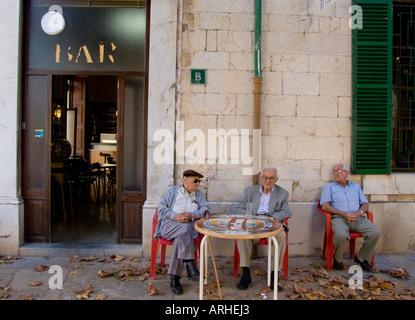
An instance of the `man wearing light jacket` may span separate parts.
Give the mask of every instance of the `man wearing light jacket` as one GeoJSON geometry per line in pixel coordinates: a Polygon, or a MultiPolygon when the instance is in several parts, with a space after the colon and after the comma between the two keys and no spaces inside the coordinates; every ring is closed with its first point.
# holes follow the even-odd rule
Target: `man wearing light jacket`
{"type": "Polygon", "coordinates": [[[173,294],[179,295],[183,293],[183,289],[180,280],[183,269],[183,263],[186,263],[186,267],[189,279],[193,281],[199,281],[200,276],[195,264],[194,257],[195,246],[193,241],[198,237],[198,233],[194,227],[196,220],[204,217],[205,215],[210,214],[210,210],[203,192],[198,190],[201,179],[203,175],[193,170],[187,170],[183,172],[183,184],[169,187],[160,200],[158,207],[158,222],[154,236],[155,241],[160,237],[173,241],[173,245],[169,268],[168,272],[171,276],[171,286],[173,294]]]}

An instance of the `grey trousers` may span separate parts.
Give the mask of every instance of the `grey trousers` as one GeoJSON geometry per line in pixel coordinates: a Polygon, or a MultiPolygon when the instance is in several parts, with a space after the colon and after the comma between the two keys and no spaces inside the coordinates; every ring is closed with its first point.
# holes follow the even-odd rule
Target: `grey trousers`
{"type": "MultiPolygon", "coordinates": [[[[240,267],[250,267],[250,264],[252,252],[252,248],[253,244],[259,241],[259,240],[237,240],[237,245],[240,256],[240,267]]],[[[278,265],[279,270],[282,270],[283,259],[285,254],[287,238],[286,239],[286,234],[283,230],[281,233],[275,236],[278,243],[278,257],[279,267],[278,265]]],[[[273,240],[268,240],[271,241],[273,240]]]]}
{"type": "Polygon", "coordinates": [[[198,232],[194,228],[195,222],[187,223],[180,223],[174,220],[169,219],[163,222],[163,225],[160,236],[168,240],[173,240],[172,253],[171,255],[168,273],[171,275],[181,276],[183,271],[183,260],[187,260],[194,259],[194,254],[195,248],[194,243],[194,239],[198,237],[198,232]]]}
{"type": "Polygon", "coordinates": [[[363,216],[359,217],[355,222],[350,222],[339,216],[332,216],[332,230],[334,233],[334,248],[335,246],[334,259],[338,262],[342,262],[343,258],[346,240],[350,240],[349,232],[360,232],[364,238],[363,246],[361,248],[358,254],[355,254],[360,261],[367,260],[370,264],[377,243],[382,234],[378,227],[373,224],[370,220],[363,216]]]}

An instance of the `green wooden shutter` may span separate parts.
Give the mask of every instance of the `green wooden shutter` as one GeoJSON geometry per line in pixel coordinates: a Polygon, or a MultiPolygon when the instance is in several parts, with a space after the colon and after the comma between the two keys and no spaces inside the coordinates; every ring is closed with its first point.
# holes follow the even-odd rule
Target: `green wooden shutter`
{"type": "Polygon", "coordinates": [[[352,168],[354,173],[361,174],[390,174],[391,150],[392,68],[392,0],[355,0],[354,3],[362,8],[363,24],[363,29],[353,29],[353,103],[352,148],[352,168]]]}

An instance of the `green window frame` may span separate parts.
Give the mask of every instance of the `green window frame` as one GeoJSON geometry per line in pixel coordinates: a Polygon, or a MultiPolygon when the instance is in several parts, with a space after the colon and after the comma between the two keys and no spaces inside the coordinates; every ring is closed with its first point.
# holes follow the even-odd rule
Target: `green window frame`
{"type": "Polygon", "coordinates": [[[392,112],[392,0],[355,0],[354,4],[360,6],[363,19],[362,28],[353,28],[352,33],[353,55],[352,54],[353,72],[352,76],[353,82],[353,94],[352,98],[353,104],[352,129],[352,169],[354,174],[390,174],[391,168],[392,112]]]}

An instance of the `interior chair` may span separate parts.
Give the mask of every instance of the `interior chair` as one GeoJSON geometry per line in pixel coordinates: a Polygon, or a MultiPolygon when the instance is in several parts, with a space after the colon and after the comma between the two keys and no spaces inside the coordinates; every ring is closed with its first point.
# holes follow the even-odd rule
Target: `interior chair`
{"type": "MultiPolygon", "coordinates": [[[[153,217],[152,226],[152,234],[151,257],[151,269],[150,276],[154,281],[155,277],[156,267],[159,247],[161,246],[161,259],[160,266],[163,267],[165,266],[165,262],[166,246],[169,245],[173,245],[173,241],[169,240],[159,237],[158,240],[154,240],[154,235],[158,221],[158,208],[157,208],[153,217]]],[[[200,233],[198,238],[194,239],[194,242],[197,247],[197,250],[195,250],[195,262],[197,266],[197,252],[198,250],[200,255],[200,244],[202,240],[204,235],[200,233]]]]}
{"type": "MultiPolygon", "coordinates": [[[[327,270],[331,271],[333,266],[334,252],[334,241],[333,243],[334,232],[332,231],[331,220],[331,215],[328,211],[323,210],[320,204],[320,200],[319,198],[317,207],[318,211],[324,215],[326,220],[326,227],[324,237],[323,247],[322,254],[322,258],[323,260],[327,259],[327,270]]],[[[349,250],[350,254],[350,258],[354,258],[355,252],[355,238],[363,238],[362,234],[358,232],[350,232],[349,250]]],[[[366,213],[369,220],[373,223],[373,213],[368,211],[366,213]]],[[[372,257],[371,264],[372,268],[374,268],[374,254],[372,257]]]]}
{"type": "Polygon", "coordinates": [[[108,200],[111,200],[115,190],[116,190],[116,168],[114,167],[115,168],[111,168],[109,173],[107,173],[107,196],[108,200]]]}
{"type": "MultiPolygon", "coordinates": [[[[61,191],[61,195],[62,207],[65,226],[67,222],[67,215],[66,211],[64,185],[69,183],[69,199],[71,211],[71,216],[73,219],[73,210],[72,185],[71,181],[68,176],[68,170],[64,163],[60,162],[51,162],[51,175],[53,179],[52,182],[56,182],[59,186],[61,191]]],[[[53,213],[55,213],[54,206],[55,208],[55,201],[53,201],[53,213]]],[[[53,194],[53,200],[55,200],[55,194],[53,194]]]]}
{"type": "MultiPolygon", "coordinates": [[[[240,260],[239,251],[237,247],[237,240],[235,240],[234,249],[234,269],[233,273],[234,277],[238,277],[239,264],[240,260]]],[[[288,278],[288,232],[286,232],[287,240],[286,248],[283,260],[284,278],[286,281],[288,278]]],[[[258,241],[255,245],[268,245],[268,240],[265,238],[263,238],[258,241]]],[[[283,221],[288,228],[288,219],[284,219],[283,221]]]]}

